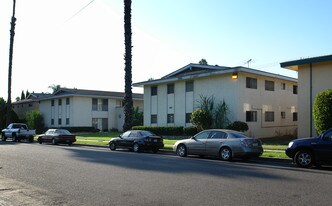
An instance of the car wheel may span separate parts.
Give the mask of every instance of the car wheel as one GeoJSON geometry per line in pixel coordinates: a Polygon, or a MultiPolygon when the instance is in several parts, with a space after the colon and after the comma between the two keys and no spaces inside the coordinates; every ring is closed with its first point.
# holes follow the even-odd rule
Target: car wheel
{"type": "Polygon", "coordinates": [[[17,141],[17,137],[15,133],[13,134],[12,135],[12,141],[15,142],[17,141]]]}
{"type": "Polygon", "coordinates": [[[40,139],[38,139],[38,143],[41,144],[42,144],[42,140],[40,139]]]}
{"type": "Polygon", "coordinates": [[[116,151],[116,147],[115,143],[112,142],[112,144],[111,142],[109,146],[110,150],[114,151],[115,149],[116,151]]]}
{"type": "Polygon", "coordinates": [[[140,150],[138,143],[135,143],[133,146],[133,151],[135,152],[139,152],[140,150]]]}
{"type": "Polygon", "coordinates": [[[156,153],[160,150],[157,148],[156,148],[152,149],[153,154],[154,153],[156,153]]]}
{"type": "Polygon", "coordinates": [[[56,145],[56,141],[53,137],[52,142],[53,143],[51,144],[56,145]]]}
{"type": "Polygon", "coordinates": [[[314,163],[314,157],[312,153],[313,152],[311,152],[307,150],[301,150],[297,152],[295,156],[295,163],[300,167],[304,168],[308,168],[312,167],[312,166],[314,163]]]}
{"type": "Polygon", "coordinates": [[[68,146],[71,146],[72,144],[72,142],[68,143],[68,146]]]}
{"type": "Polygon", "coordinates": [[[224,147],[222,148],[221,148],[220,152],[220,156],[221,160],[226,161],[231,161],[232,159],[232,152],[230,148],[228,147],[224,147]]]}
{"type": "Polygon", "coordinates": [[[2,134],[2,138],[1,136],[2,141],[6,141],[6,139],[5,134],[2,134]]]}
{"type": "Polygon", "coordinates": [[[187,156],[187,149],[185,145],[182,144],[178,146],[176,150],[176,154],[181,157],[183,157],[187,156]]]}

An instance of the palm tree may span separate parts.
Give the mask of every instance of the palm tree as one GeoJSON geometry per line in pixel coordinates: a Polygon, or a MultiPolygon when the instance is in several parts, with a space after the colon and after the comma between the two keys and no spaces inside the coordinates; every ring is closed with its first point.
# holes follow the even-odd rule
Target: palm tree
{"type": "Polygon", "coordinates": [[[11,123],[11,88],[12,72],[12,68],[13,50],[14,41],[15,31],[15,23],[16,21],[15,14],[16,0],[13,0],[13,12],[11,20],[10,40],[9,59],[8,79],[8,95],[6,117],[7,115],[7,125],[11,123]]]}
{"type": "Polygon", "coordinates": [[[124,32],[125,38],[125,53],[124,57],[125,61],[125,87],[124,108],[124,113],[125,117],[124,120],[123,131],[126,131],[132,128],[132,116],[133,110],[132,89],[132,41],[131,20],[131,0],[124,0],[124,26],[125,34],[124,32]]]}

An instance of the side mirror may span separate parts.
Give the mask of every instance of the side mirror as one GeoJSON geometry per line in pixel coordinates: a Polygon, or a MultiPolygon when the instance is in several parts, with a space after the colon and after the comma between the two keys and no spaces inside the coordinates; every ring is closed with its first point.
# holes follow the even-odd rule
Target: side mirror
{"type": "Polygon", "coordinates": [[[120,136],[118,137],[122,139],[122,135],[118,135],[120,136]]]}
{"type": "Polygon", "coordinates": [[[193,135],[190,139],[196,140],[196,139],[193,135]]]}

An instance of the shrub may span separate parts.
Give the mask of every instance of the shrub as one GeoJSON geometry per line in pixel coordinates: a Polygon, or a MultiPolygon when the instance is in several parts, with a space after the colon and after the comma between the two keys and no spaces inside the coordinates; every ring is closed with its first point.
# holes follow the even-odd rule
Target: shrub
{"type": "Polygon", "coordinates": [[[34,110],[31,111],[26,113],[25,117],[27,124],[31,129],[35,129],[37,134],[41,134],[43,132],[44,128],[44,119],[40,111],[34,110]]]}
{"type": "Polygon", "coordinates": [[[210,112],[206,110],[199,109],[192,112],[191,119],[191,123],[197,127],[198,131],[203,131],[201,130],[209,129],[211,126],[212,122],[212,118],[210,112]]]}
{"type": "Polygon", "coordinates": [[[135,130],[147,130],[152,132],[156,134],[157,135],[182,135],[183,133],[183,127],[181,126],[164,127],[152,126],[135,126],[131,128],[135,130]]]}
{"type": "Polygon", "coordinates": [[[319,93],[316,97],[313,108],[313,115],[315,128],[318,134],[322,133],[326,130],[330,128],[332,128],[332,89],[328,89],[324,91],[319,93]]]}
{"type": "Polygon", "coordinates": [[[236,121],[227,126],[227,129],[229,129],[237,131],[244,132],[248,130],[249,129],[247,123],[239,121],[236,121]]]}
{"type": "Polygon", "coordinates": [[[184,135],[193,136],[197,133],[197,128],[195,127],[184,127],[183,129],[183,133],[184,135]]]}

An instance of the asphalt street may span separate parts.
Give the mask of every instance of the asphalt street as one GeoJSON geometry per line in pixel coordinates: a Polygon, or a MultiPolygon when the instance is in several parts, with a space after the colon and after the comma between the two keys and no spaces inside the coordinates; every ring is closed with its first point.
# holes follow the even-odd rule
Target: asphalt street
{"type": "Polygon", "coordinates": [[[124,150],[118,151],[111,151],[107,148],[79,146],[51,145],[46,144],[26,143],[0,142],[0,205],[329,205],[331,201],[332,170],[329,166],[321,169],[304,169],[298,168],[289,162],[261,160],[224,162],[214,158],[204,158],[194,157],[182,158],[172,155],[145,153],[135,153],[124,150]]]}

